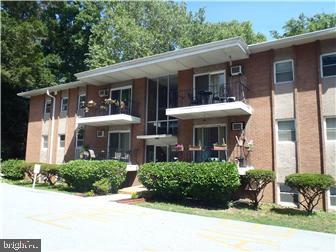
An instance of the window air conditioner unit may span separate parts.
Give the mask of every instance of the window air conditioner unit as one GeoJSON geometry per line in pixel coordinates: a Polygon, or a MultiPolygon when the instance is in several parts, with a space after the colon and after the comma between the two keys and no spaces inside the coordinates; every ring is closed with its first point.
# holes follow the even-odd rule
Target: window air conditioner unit
{"type": "Polygon", "coordinates": [[[237,65],[235,66],[231,66],[231,76],[235,76],[242,75],[242,67],[241,65],[237,65]]]}
{"type": "Polygon", "coordinates": [[[232,123],[232,130],[239,131],[243,130],[244,128],[244,123],[242,122],[238,122],[236,123],[232,123]]]}
{"type": "Polygon", "coordinates": [[[99,97],[107,97],[108,95],[108,90],[104,89],[100,89],[102,90],[99,90],[99,97]]]}

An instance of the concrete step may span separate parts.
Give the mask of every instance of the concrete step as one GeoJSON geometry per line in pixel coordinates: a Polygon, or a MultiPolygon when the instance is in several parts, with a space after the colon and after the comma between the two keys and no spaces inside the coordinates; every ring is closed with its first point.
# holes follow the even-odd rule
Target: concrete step
{"type": "Polygon", "coordinates": [[[136,186],[126,187],[119,190],[118,191],[119,194],[129,194],[131,195],[135,193],[139,195],[140,194],[147,191],[147,190],[143,185],[140,185],[136,186]]]}

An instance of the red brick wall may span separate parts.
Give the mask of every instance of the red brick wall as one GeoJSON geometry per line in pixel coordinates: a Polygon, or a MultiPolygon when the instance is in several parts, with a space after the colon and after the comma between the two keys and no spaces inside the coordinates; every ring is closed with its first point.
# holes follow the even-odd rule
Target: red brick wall
{"type": "Polygon", "coordinates": [[[27,135],[26,154],[26,161],[31,162],[38,162],[40,157],[40,152],[42,140],[42,122],[44,110],[44,98],[43,94],[38,96],[34,96],[30,98],[29,118],[27,135]]]}
{"type": "Polygon", "coordinates": [[[141,122],[138,124],[132,124],[131,133],[131,160],[133,164],[142,164],[146,161],[144,160],[145,156],[145,140],[136,139],[138,135],[144,135],[145,133],[146,104],[147,86],[147,79],[145,78],[140,79],[135,79],[133,83],[132,91],[132,95],[133,105],[132,112],[137,116],[141,117],[141,122]]]}
{"type": "MultiPolygon", "coordinates": [[[[58,144],[58,126],[60,110],[61,96],[61,92],[58,92],[57,95],[52,94],[54,97],[55,95],[55,105],[54,124],[53,144],[52,155],[52,163],[56,163],[58,144]]],[[[51,135],[51,125],[52,121],[50,119],[50,137],[51,135]]]]}
{"type": "MultiPolygon", "coordinates": [[[[178,73],[178,89],[179,97],[178,102],[179,106],[184,106],[189,105],[189,101],[186,96],[186,92],[188,91],[192,91],[193,87],[193,69],[188,69],[190,70],[186,70],[180,71],[178,73]]],[[[178,144],[183,144],[184,146],[188,146],[188,145],[193,143],[193,121],[191,120],[178,120],[178,136],[177,134],[178,141],[177,139],[178,144]]],[[[191,161],[192,157],[191,153],[185,152],[182,153],[179,153],[179,159],[182,159],[181,158],[186,161],[191,161]]]]}
{"type": "Polygon", "coordinates": [[[75,88],[73,89],[69,89],[68,98],[68,109],[67,116],[65,140],[65,156],[64,160],[67,161],[71,160],[75,158],[75,145],[76,137],[75,132],[76,128],[76,116],[77,108],[78,94],[78,90],[79,89],[75,88]]]}
{"type": "Polygon", "coordinates": [[[311,43],[294,47],[295,53],[295,83],[297,90],[296,102],[295,106],[296,110],[297,137],[299,146],[298,151],[298,172],[321,172],[322,169],[321,164],[321,158],[320,149],[321,141],[319,131],[318,101],[317,99],[318,93],[318,78],[317,74],[318,60],[316,50],[318,49],[315,43],[311,43]]]}

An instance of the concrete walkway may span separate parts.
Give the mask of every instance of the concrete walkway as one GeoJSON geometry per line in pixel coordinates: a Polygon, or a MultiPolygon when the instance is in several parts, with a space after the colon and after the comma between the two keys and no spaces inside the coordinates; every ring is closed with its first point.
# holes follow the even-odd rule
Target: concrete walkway
{"type": "Polygon", "coordinates": [[[0,184],[1,208],[1,238],[42,238],[42,251],[195,251],[331,251],[335,251],[336,235],[271,226],[176,213],[144,208],[138,206],[121,204],[113,202],[107,197],[103,198],[86,198],[65,194],[31,189],[4,184],[0,184]]]}

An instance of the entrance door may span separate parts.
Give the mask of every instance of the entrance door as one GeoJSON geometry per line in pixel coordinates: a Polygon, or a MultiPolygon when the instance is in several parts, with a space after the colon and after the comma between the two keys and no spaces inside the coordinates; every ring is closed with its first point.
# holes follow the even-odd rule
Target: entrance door
{"type": "Polygon", "coordinates": [[[171,155],[169,151],[169,146],[165,145],[147,145],[146,148],[146,162],[166,162],[170,160],[170,157],[171,155]]]}

